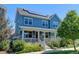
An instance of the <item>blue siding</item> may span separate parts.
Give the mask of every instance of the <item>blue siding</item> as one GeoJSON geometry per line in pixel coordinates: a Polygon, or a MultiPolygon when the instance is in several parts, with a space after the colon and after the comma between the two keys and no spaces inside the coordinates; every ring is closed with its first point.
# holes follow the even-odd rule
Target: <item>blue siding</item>
{"type": "Polygon", "coordinates": [[[51,17],[50,23],[50,27],[51,29],[55,29],[59,27],[61,21],[60,20],[57,15],[53,15],[53,17],[51,17]]]}
{"type": "Polygon", "coordinates": [[[17,13],[16,15],[15,24],[16,22],[15,30],[16,34],[19,34],[20,33],[20,29],[19,26],[21,26],[34,27],[45,28],[56,29],[60,24],[60,20],[57,15],[52,16],[49,20],[47,20],[39,18],[30,17],[21,15],[17,13]],[[33,24],[32,25],[28,25],[24,24],[24,17],[32,18],[33,20],[33,24]],[[47,21],[48,22],[47,27],[45,26],[43,26],[43,21],[47,21]],[[55,24],[57,27],[54,27],[55,24]]]}
{"type": "Polygon", "coordinates": [[[26,16],[22,16],[20,15],[17,22],[19,26],[23,26],[36,27],[45,28],[49,28],[49,24],[48,23],[47,27],[43,26],[43,22],[41,21],[45,21],[50,22],[47,20],[36,18],[26,16]],[[24,17],[31,18],[33,19],[33,24],[31,25],[24,24],[24,17]]]}
{"type": "Polygon", "coordinates": [[[22,16],[21,15],[17,13],[16,15],[15,24],[15,33],[18,34],[19,34],[20,30],[19,26],[21,25],[22,21],[21,22],[22,16]]]}

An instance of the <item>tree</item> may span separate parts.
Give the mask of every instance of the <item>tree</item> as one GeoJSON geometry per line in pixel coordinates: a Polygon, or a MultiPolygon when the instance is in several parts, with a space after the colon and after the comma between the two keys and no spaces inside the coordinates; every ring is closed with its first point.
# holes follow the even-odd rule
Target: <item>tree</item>
{"type": "Polygon", "coordinates": [[[6,9],[2,7],[0,7],[0,41],[5,40],[3,39],[8,39],[9,38],[11,33],[11,29],[9,25],[9,22],[7,21],[9,21],[6,17],[6,9]]]}
{"type": "Polygon", "coordinates": [[[70,10],[72,11],[69,11],[63,21],[58,29],[58,36],[60,36],[62,38],[68,39],[72,39],[73,43],[74,50],[77,51],[76,49],[75,42],[76,39],[79,39],[79,18],[77,14],[74,10],[70,10]]]}

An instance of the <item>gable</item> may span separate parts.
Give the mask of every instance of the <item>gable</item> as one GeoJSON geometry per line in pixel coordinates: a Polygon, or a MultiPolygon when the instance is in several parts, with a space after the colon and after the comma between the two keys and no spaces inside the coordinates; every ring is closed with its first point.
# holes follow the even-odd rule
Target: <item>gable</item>
{"type": "Polygon", "coordinates": [[[57,15],[56,14],[52,16],[51,15],[50,22],[50,28],[54,28],[54,29],[58,28],[61,22],[61,21],[57,15]]]}

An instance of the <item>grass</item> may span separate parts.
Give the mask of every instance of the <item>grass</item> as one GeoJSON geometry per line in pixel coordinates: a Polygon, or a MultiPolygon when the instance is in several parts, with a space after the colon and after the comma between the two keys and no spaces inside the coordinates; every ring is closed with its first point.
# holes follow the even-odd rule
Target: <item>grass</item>
{"type": "Polygon", "coordinates": [[[51,52],[43,53],[46,54],[79,54],[79,51],[69,50],[63,50],[65,51],[61,51],[51,52]]]}

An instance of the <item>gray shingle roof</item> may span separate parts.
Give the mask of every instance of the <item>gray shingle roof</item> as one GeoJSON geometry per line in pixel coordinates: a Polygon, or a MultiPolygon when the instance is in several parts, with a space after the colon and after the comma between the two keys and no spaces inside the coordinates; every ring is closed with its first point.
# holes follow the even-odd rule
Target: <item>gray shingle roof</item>
{"type": "Polygon", "coordinates": [[[35,18],[40,18],[44,19],[49,20],[49,18],[52,16],[46,16],[34,13],[30,12],[27,10],[21,8],[17,8],[17,12],[19,12],[19,14],[26,16],[37,17],[35,18]]]}

